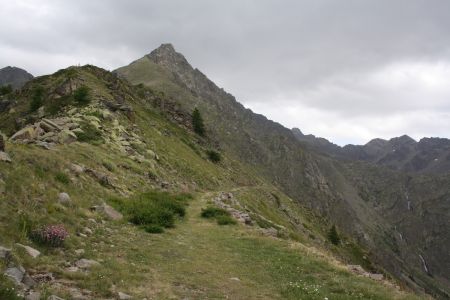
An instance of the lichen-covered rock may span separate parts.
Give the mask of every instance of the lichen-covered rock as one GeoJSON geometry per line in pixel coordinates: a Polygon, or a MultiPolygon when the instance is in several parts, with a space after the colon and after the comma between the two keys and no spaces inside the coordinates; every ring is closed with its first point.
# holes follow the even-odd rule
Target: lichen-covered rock
{"type": "Polygon", "coordinates": [[[35,132],[34,127],[30,126],[22,129],[17,132],[10,138],[12,141],[21,140],[32,140],[35,136],[35,132]]]}
{"type": "Polygon", "coordinates": [[[37,250],[29,246],[24,245],[19,243],[16,243],[16,247],[17,246],[25,250],[27,254],[34,258],[36,258],[41,254],[40,251],[37,250]]]}
{"type": "Polygon", "coordinates": [[[71,204],[71,199],[69,195],[70,194],[68,194],[64,192],[58,194],[58,202],[63,205],[67,205],[66,206],[71,204]]]}

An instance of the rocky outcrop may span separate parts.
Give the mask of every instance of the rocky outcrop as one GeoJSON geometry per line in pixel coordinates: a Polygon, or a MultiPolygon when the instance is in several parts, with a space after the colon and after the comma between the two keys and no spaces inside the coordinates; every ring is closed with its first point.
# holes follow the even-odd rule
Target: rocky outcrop
{"type": "Polygon", "coordinates": [[[57,144],[66,144],[74,142],[78,139],[76,133],[80,131],[80,125],[72,119],[67,117],[62,118],[52,119],[46,119],[44,118],[37,122],[20,130],[11,136],[10,140],[14,142],[29,144],[33,143],[39,146],[49,149],[57,144]]]}

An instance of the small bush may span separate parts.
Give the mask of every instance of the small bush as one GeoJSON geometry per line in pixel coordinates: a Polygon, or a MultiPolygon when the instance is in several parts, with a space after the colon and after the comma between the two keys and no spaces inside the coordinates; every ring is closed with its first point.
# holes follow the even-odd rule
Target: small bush
{"type": "Polygon", "coordinates": [[[195,108],[192,114],[192,122],[193,128],[196,133],[201,136],[205,136],[205,128],[202,116],[201,117],[200,111],[196,108],[195,108]]]}
{"type": "Polygon", "coordinates": [[[66,184],[66,185],[70,183],[70,179],[65,173],[59,172],[55,174],[55,180],[61,183],[66,184]]]}
{"type": "Polygon", "coordinates": [[[40,108],[43,105],[44,91],[43,87],[39,86],[33,90],[32,98],[30,104],[30,112],[34,112],[40,108]]]}
{"type": "Polygon", "coordinates": [[[233,225],[237,224],[236,220],[231,217],[232,216],[226,215],[221,215],[216,217],[217,223],[220,225],[233,225]]]}
{"type": "Polygon", "coordinates": [[[180,194],[176,195],[165,192],[152,191],[142,194],[134,199],[130,200],[125,200],[117,198],[111,199],[110,202],[127,216],[129,221],[134,224],[142,226],[146,231],[150,228],[155,226],[163,228],[169,228],[174,226],[176,218],[181,218],[185,216],[185,208],[188,200],[192,198],[192,196],[188,194],[180,194]]]}
{"type": "Polygon", "coordinates": [[[77,104],[81,105],[85,105],[89,104],[91,100],[90,97],[90,92],[89,88],[85,86],[81,86],[74,91],[73,96],[74,99],[77,104]]]}
{"type": "Polygon", "coordinates": [[[334,224],[330,229],[327,236],[330,242],[335,245],[339,245],[340,241],[340,238],[336,229],[335,225],[334,224]]]}
{"type": "Polygon", "coordinates": [[[221,161],[221,157],[220,153],[214,150],[208,150],[207,153],[209,160],[213,161],[211,162],[217,163],[221,161]]]}
{"type": "Polygon", "coordinates": [[[55,247],[59,247],[63,245],[65,240],[68,236],[68,232],[63,225],[47,225],[32,231],[30,238],[37,243],[48,246],[55,247]]]}
{"type": "Polygon", "coordinates": [[[82,142],[93,143],[102,143],[103,141],[102,132],[99,130],[93,125],[89,123],[83,123],[80,128],[84,131],[82,132],[77,132],[76,134],[78,141],[82,142]]]}
{"type": "Polygon", "coordinates": [[[225,210],[220,208],[214,207],[207,207],[206,209],[202,209],[201,216],[201,217],[206,218],[215,218],[219,216],[229,215],[229,213],[225,210]]]}
{"type": "Polygon", "coordinates": [[[6,95],[11,93],[13,90],[12,86],[10,85],[4,85],[6,86],[1,86],[0,89],[0,96],[6,95]]]}
{"type": "Polygon", "coordinates": [[[201,217],[211,219],[209,218],[213,218],[216,219],[218,224],[221,225],[232,225],[237,224],[236,220],[232,218],[229,212],[221,208],[214,207],[210,206],[205,209],[202,209],[201,216],[201,217]]]}
{"type": "Polygon", "coordinates": [[[159,234],[164,232],[164,231],[163,227],[156,225],[148,225],[144,227],[144,230],[149,233],[155,234],[159,234]]]}

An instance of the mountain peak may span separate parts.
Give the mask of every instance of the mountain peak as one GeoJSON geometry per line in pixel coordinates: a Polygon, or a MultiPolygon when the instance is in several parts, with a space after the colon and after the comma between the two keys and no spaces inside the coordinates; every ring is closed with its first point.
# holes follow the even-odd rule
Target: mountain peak
{"type": "Polygon", "coordinates": [[[175,67],[183,66],[192,68],[184,56],[176,51],[173,45],[169,43],[164,43],[147,55],[149,59],[158,64],[163,65],[172,69],[175,67]]]}

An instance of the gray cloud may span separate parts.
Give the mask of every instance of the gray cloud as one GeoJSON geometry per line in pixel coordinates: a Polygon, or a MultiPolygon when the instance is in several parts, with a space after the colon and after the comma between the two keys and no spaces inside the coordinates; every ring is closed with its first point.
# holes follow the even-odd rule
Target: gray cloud
{"type": "Polygon", "coordinates": [[[16,65],[39,75],[53,72],[68,65],[92,63],[108,69],[114,69],[142,56],[164,42],[171,42],[190,62],[231,93],[247,106],[287,126],[297,126],[308,132],[323,136],[340,143],[360,143],[379,136],[385,138],[406,133],[416,138],[423,136],[449,136],[450,92],[450,14],[450,2],[446,0],[378,0],[366,1],[356,0],[274,1],[258,0],[236,1],[201,0],[195,1],[100,0],[96,1],[20,0],[16,1],[3,1],[0,13],[0,65],[16,65]]]}

